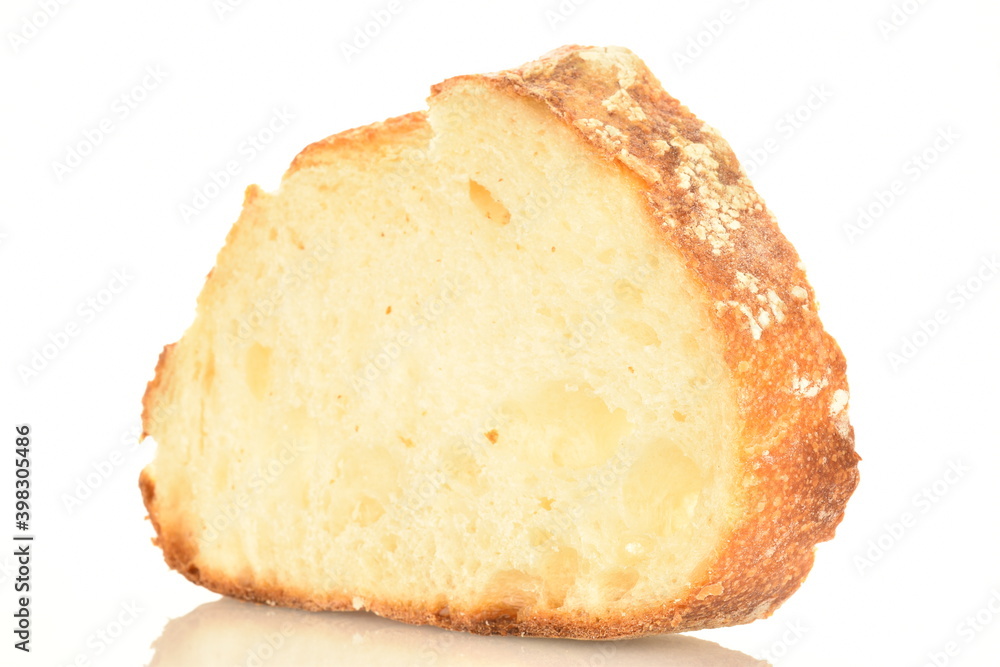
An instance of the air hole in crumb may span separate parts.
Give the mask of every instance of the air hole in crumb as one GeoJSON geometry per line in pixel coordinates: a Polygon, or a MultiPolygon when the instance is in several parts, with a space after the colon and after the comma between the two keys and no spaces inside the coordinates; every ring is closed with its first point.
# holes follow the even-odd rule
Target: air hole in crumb
{"type": "Polygon", "coordinates": [[[205,367],[202,379],[204,391],[208,392],[212,385],[215,375],[215,364],[214,355],[210,351],[208,360],[205,367]]]}
{"type": "Polygon", "coordinates": [[[679,411],[675,410],[673,412],[673,417],[676,421],[681,422],[685,422],[687,418],[685,414],[679,411]]]}
{"type": "Polygon", "coordinates": [[[581,560],[578,552],[574,549],[561,544],[554,544],[543,559],[541,565],[544,572],[544,595],[546,605],[551,608],[558,608],[562,606],[569,591],[575,584],[581,565],[581,560]]]}
{"type": "Polygon", "coordinates": [[[414,447],[414,443],[413,443],[412,439],[408,438],[405,437],[400,435],[401,436],[398,436],[400,440],[407,448],[411,448],[414,447]]]}
{"type": "Polygon", "coordinates": [[[616,601],[622,598],[635,586],[638,581],[639,575],[637,570],[630,568],[626,569],[625,568],[605,571],[600,577],[600,581],[606,598],[611,601],[616,601]]]}
{"type": "Polygon", "coordinates": [[[682,447],[666,438],[662,438],[646,444],[643,451],[631,466],[622,481],[623,503],[629,529],[636,533],[660,536],[667,536],[690,525],[690,516],[698,504],[701,492],[710,478],[711,472],[703,470],[687,455],[682,447]]]}
{"type": "Polygon", "coordinates": [[[246,381],[252,395],[259,400],[263,399],[268,389],[270,378],[271,349],[258,343],[254,342],[247,351],[246,362],[246,381]]]}
{"type": "Polygon", "coordinates": [[[355,506],[351,516],[351,520],[360,526],[364,527],[370,525],[379,519],[385,512],[384,506],[374,498],[364,494],[355,506]]]}
{"type": "Polygon", "coordinates": [[[388,306],[385,312],[387,315],[391,313],[392,311],[392,305],[388,306]]]}
{"type": "Polygon", "coordinates": [[[528,535],[529,539],[529,544],[533,547],[538,547],[542,545],[551,546],[549,543],[553,538],[552,533],[541,528],[531,528],[528,535]]]}
{"type": "Polygon", "coordinates": [[[512,432],[505,440],[504,448],[533,467],[564,467],[577,469],[600,465],[609,459],[632,429],[624,409],[611,407],[595,393],[590,385],[570,377],[562,381],[554,380],[542,383],[520,394],[518,399],[504,402],[500,408],[506,422],[505,429],[512,432]]]}
{"type": "Polygon", "coordinates": [[[644,347],[649,346],[658,346],[661,341],[654,328],[647,323],[631,319],[622,319],[615,323],[615,328],[638,344],[644,347]]]}
{"type": "Polygon", "coordinates": [[[469,195],[472,202],[486,218],[502,225],[510,223],[511,215],[509,211],[505,206],[495,199],[491,192],[479,183],[470,179],[469,184],[469,195]]]}
{"type": "Polygon", "coordinates": [[[536,604],[540,590],[544,586],[541,577],[530,575],[520,570],[511,569],[496,572],[487,584],[484,590],[484,597],[492,602],[487,605],[486,614],[498,620],[517,620],[525,612],[536,604]]]}
{"type": "Polygon", "coordinates": [[[643,293],[641,289],[631,281],[624,279],[620,279],[615,282],[614,287],[614,293],[616,298],[625,305],[638,307],[643,305],[643,293]]]}

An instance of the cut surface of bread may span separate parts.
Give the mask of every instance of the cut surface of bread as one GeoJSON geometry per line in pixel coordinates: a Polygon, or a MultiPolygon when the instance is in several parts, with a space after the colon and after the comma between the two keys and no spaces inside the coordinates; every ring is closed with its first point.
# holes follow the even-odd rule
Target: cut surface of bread
{"type": "Polygon", "coordinates": [[[366,609],[397,619],[483,633],[608,638],[730,625],[766,616],[798,587],[811,566],[816,542],[831,538],[857,480],[843,357],[818,320],[813,294],[793,251],[721,138],[668,95],[632,52],[618,48],[565,47],[514,71],[454,78],[434,88],[427,110],[331,136],[299,154],[274,195],[252,186],[199,299],[197,319],[179,342],[165,348],[144,399],[144,429],[158,441],[157,455],[139,481],[166,562],[196,583],[235,597],[308,609],[366,609]]]}

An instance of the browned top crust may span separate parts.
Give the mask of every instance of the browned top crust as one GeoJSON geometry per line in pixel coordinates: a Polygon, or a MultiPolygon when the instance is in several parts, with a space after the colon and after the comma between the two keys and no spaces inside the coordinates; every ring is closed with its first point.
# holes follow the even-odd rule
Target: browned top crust
{"type": "MultiPolygon", "coordinates": [[[[795,252],[753,188],[726,141],[665,92],[643,63],[626,48],[565,46],[519,68],[492,74],[455,77],[433,87],[434,96],[464,83],[487,84],[515,96],[538,101],[592,145],[596,153],[643,182],[649,212],[667,244],[676,249],[714,303],[718,329],[726,333],[726,362],[736,384],[743,431],[743,516],[702,575],[682,598],[612,618],[516,617],[495,609],[441,615],[440,610],[414,607],[389,600],[369,600],[367,609],[391,618],[486,634],[517,634],[599,639],[726,626],[766,617],[801,585],[813,562],[815,543],[831,539],[858,480],[853,430],[848,421],[845,361],[836,343],[821,327],[813,294],[795,252]]],[[[144,472],[140,485],[167,562],[190,579],[218,592],[254,601],[313,609],[353,609],[351,596],[339,593],[320,600],[306,590],[266,589],[199,571],[187,541],[158,522],[154,479],[144,472]]],[[[345,132],[307,147],[296,159],[288,173],[318,164],[354,142],[383,143],[384,132],[428,131],[423,111],[345,132]]],[[[166,349],[145,399],[144,429],[149,430],[150,407],[165,373],[166,349]]]]}
{"type": "Polygon", "coordinates": [[[687,597],[590,636],[612,636],[617,633],[679,631],[747,622],[767,616],[799,587],[812,565],[815,543],[830,539],[859,480],[853,430],[847,418],[846,364],[837,343],[822,329],[812,289],[807,281],[798,256],[755,191],[728,143],[665,91],[641,60],[625,48],[565,46],[515,70],[452,78],[432,88],[434,95],[467,81],[486,82],[519,97],[536,99],[588,141],[600,154],[645,182],[649,210],[668,243],[677,249],[715,303],[718,325],[727,335],[726,362],[737,383],[740,415],[744,424],[745,517],[702,580],[687,597]]]}
{"type": "Polygon", "coordinates": [[[326,164],[338,155],[338,151],[349,150],[355,147],[359,150],[370,151],[374,145],[390,150],[397,149],[397,142],[400,136],[411,136],[415,133],[425,133],[429,137],[431,132],[425,111],[418,111],[341,132],[309,145],[296,156],[284,177],[285,178],[298,171],[326,164]]]}

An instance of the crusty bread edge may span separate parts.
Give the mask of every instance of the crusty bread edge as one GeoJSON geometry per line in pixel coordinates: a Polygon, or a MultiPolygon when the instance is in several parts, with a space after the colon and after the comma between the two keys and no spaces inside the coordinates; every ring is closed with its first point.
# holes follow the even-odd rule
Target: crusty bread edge
{"type": "MultiPolygon", "coordinates": [[[[736,524],[717,557],[682,598],[608,618],[575,617],[553,612],[520,618],[509,609],[439,610],[385,600],[364,599],[363,608],[397,620],[486,634],[511,634],[600,639],[701,629],[744,623],[767,616],[799,587],[812,566],[816,543],[831,539],[858,480],[853,430],[846,418],[846,365],[840,349],[819,322],[815,299],[795,252],[753,190],[734,153],[720,137],[665,92],[649,71],[626,50],[567,46],[516,69],[493,74],[455,77],[433,87],[434,96],[466,84],[486,84],[519,98],[537,100],[591,144],[605,159],[646,183],[650,220],[684,259],[717,307],[717,325],[726,339],[726,362],[738,385],[740,415],[745,425],[742,471],[749,482],[742,499],[745,518],[736,524]],[[753,194],[748,206],[734,208],[720,186],[731,186],[753,194]],[[720,207],[738,214],[737,228],[711,223],[720,207]],[[620,85],[597,96],[593,92],[608,87],[608,61],[613,61],[620,85]],[[694,157],[697,169],[681,175],[679,168],[694,157]]],[[[154,480],[145,470],[139,483],[166,562],[194,582],[226,595],[262,603],[314,610],[353,610],[354,598],[347,593],[318,600],[309,592],[242,582],[224,573],[207,572],[196,565],[197,546],[158,520],[154,480]]],[[[342,133],[304,149],[289,171],[309,166],[314,154],[329,146],[382,140],[381,131],[425,122],[422,112],[342,133]]],[[[144,399],[144,422],[165,370],[166,348],[144,399]]]]}

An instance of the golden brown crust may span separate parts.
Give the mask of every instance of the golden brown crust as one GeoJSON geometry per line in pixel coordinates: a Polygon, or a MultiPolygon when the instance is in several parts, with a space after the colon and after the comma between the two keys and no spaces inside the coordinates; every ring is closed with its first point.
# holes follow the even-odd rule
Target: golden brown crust
{"type": "MultiPolygon", "coordinates": [[[[433,95],[447,94],[454,86],[487,84],[517,97],[538,101],[590,143],[598,154],[644,182],[650,218],[670,245],[677,249],[714,304],[716,324],[727,342],[725,360],[736,383],[743,434],[743,515],[719,552],[682,598],[607,619],[550,614],[519,618],[510,610],[492,608],[447,614],[385,600],[366,600],[364,607],[388,618],[485,634],[539,635],[599,639],[726,626],[766,617],[800,586],[812,565],[815,545],[832,537],[858,479],[853,430],[846,418],[847,389],[845,361],[836,343],[822,328],[813,295],[795,252],[752,187],[729,145],[668,94],[642,63],[627,50],[567,46],[513,71],[453,78],[433,88],[433,95]]],[[[195,582],[220,593],[254,601],[308,609],[348,610],[356,608],[349,594],[317,598],[310,592],[256,584],[251,587],[229,576],[200,570],[191,544],[159,524],[153,480],[142,475],[143,495],[167,563],[195,582]]],[[[426,123],[423,113],[345,132],[308,147],[293,163],[291,172],[324,160],[326,149],[351,141],[376,142],[385,129],[407,131],[426,123]]],[[[148,402],[163,372],[165,350],[146,396],[148,402]]]]}
{"type": "Polygon", "coordinates": [[[169,356],[177,343],[172,343],[165,346],[159,355],[153,378],[148,384],[142,400],[143,409],[141,418],[142,424],[142,432],[141,439],[149,435],[154,420],[155,404],[160,393],[165,379],[169,356]]]}
{"type": "Polygon", "coordinates": [[[349,150],[355,146],[362,150],[370,151],[374,147],[395,147],[400,136],[423,132],[430,133],[426,112],[418,111],[387,119],[383,121],[341,132],[309,145],[296,156],[285,176],[286,177],[298,171],[326,164],[340,151],[349,150]]]}
{"type": "Polygon", "coordinates": [[[645,66],[627,50],[567,46],[516,70],[480,77],[459,77],[434,87],[436,95],[469,80],[484,80],[512,94],[537,100],[591,143],[602,155],[646,182],[649,211],[670,245],[680,251],[692,273],[699,277],[717,309],[717,325],[727,340],[726,362],[739,388],[738,402],[744,428],[744,478],[749,484],[744,502],[746,518],[734,531],[723,550],[683,600],[637,613],[651,631],[680,631],[735,624],[766,616],[799,587],[812,565],[815,543],[831,538],[858,481],[852,429],[846,418],[846,363],[835,341],[823,330],[812,293],[795,251],[755,192],[728,144],[665,91],[645,66]]]}

